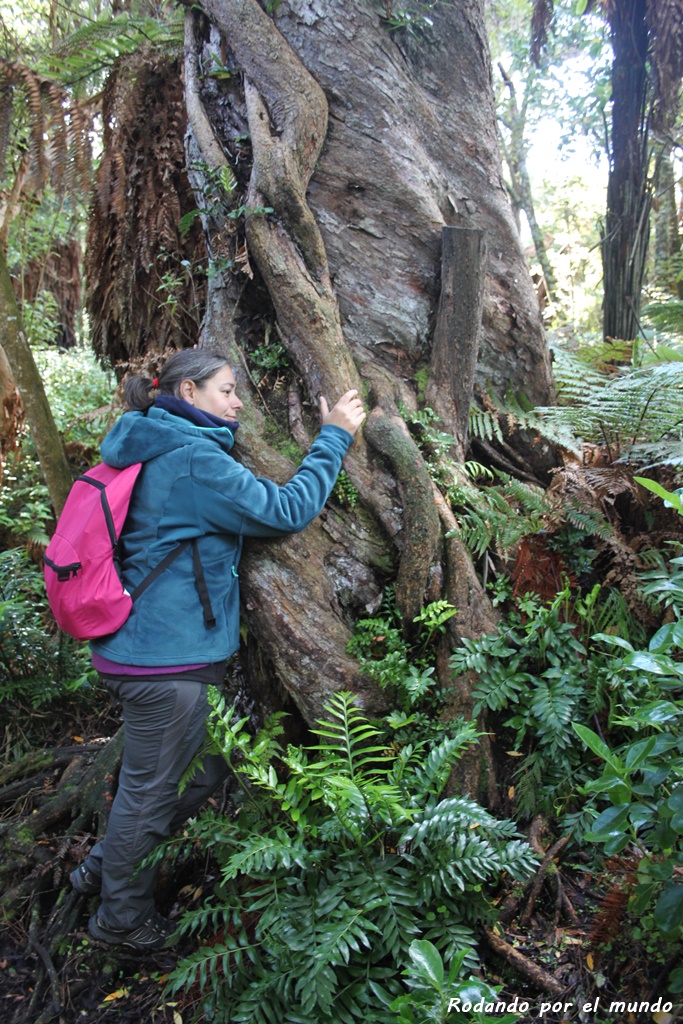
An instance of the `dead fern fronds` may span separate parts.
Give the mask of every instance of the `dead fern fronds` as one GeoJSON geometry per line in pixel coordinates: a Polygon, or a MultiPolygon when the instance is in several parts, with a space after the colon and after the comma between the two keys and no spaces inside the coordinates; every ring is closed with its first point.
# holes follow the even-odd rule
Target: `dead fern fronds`
{"type": "Polygon", "coordinates": [[[23,200],[40,193],[50,181],[58,196],[76,190],[86,194],[90,186],[91,153],[90,136],[92,121],[92,111],[79,105],[55,80],[17,61],[7,61],[0,58],[0,77],[6,90],[21,89],[26,98],[26,126],[28,137],[28,146],[16,171],[14,183],[10,190],[12,198],[4,204],[1,229],[6,234],[8,220],[15,216],[23,200]]]}
{"type": "Polygon", "coordinates": [[[627,858],[614,857],[606,864],[606,875],[611,878],[609,888],[600,902],[588,936],[589,945],[595,949],[612,943],[621,930],[631,894],[637,882],[637,870],[639,859],[635,857],[627,858]]]}
{"type": "Polygon", "coordinates": [[[543,602],[551,602],[559,591],[563,589],[563,577],[566,573],[565,567],[559,554],[548,546],[547,537],[541,533],[537,535],[524,537],[521,541],[511,576],[513,587],[512,596],[516,599],[528,593],[536,593],[543,602]]]}
{"type": "Polygon", "coordinates": [[[180,222],[196,205],[185,170],[184,138],[186,117],[179,60],[160,56],[152,47],[122,58],[109,77],[102,96],[103,152],[95,184],[86,258],[87,303],[91,318],[93,345],[102,362],[114,364],[132,359],[149,348],[174,350],[197,343],[206,278],[193,274],[191,269],[207,256],[199,222],[181,235],[180,222]]]}

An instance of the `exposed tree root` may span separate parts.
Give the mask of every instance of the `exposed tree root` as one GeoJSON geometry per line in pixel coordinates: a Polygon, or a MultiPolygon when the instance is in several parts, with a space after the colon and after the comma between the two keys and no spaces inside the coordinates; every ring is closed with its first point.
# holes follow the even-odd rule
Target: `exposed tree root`
{"type": "Polygon", "coordinates": [[[407,632],[414,630],[413,620],[422,607],[430,569],[435,561],[440,533],[438,512],[434,503],[433,486],[422,456],[397,409],[385,398],[376,395],[377,404],[370,416],[365,430],[366,440],[390,462],[401,491],[403,514],[402,534],[404,545],[396,583],[396,600],[407,632]]]}
{"type": "Polygon", "coordinates": [[[531,961],[506,941],[489,929],[485,929],[485,935],[492,950],[508,962],[518,973],[524,977],[540,990],[553,995],[562,995],[565,991],[565,987],[546,971],[531,961]]]}
{"type": "Polygon", "coordinates": [[[12,913],[26,897],[32,893],[45,875],[46,866],[52,867],[54,858],[50,850],[37,842],[38,837],[47,832],[69,815],[73,817],[65,835],[77,835],[80,831],[91,827],[93,819],[97,820],[103,833],[111,798],[111,790],[115,771],[123,746],[122,728],[109,742],[80,777],[71,776],[52,798],[36,811],[18,822],[7,824],[2,828],[3,864],[0,875],[3,880],[10,880],[19,875],[22,880],[4,892],[0,904],[5,913],[12,913]]]}
{"type": "Polygon", "coordinates": [[[562,890],[558,872],[554,860],[569,842],[569,836],[564,836],[554,843],[545,854],[528,891],[527,902],[519,920],[522,926],[526,926],[529,922],[546,876],[550,872],[554,875],[556,882],[556,889],[559,897],[560,907],[562,902],[561,896],[562,890]]]}

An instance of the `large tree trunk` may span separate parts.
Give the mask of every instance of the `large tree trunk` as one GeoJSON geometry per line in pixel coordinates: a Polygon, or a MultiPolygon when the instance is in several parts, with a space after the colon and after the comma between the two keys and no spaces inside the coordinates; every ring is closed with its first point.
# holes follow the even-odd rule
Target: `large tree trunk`
{"type": "MultiPolygon", "coordinates": [[[[187,116],[187,163],[209,254],[206,309],[199,342],[225,351],[236,368],[245,405],[236,454],[257,473],[282,481],[292,473],[292,436],[303,450],[316,430],[319,395],[332,401],[351,386],[365,393],[369,414],[363,437],[356,438],[345,466],[358,501],[350,507],[336,500],[301,537],[248,545],[241,572],[250,684],[264,708],[280,705],[286,693],[308,723],[320,717],[327,694],[341,688],[357,691],[370,711],[386,702],[345,651],[354,621],[377,609],[385,584],[393,582],[407,634],[424,601],[448,596],[459,611],[449,624],[452,639],[493,628],[495,616],[457,532],[457,525],[402,417],[427,398],[452,436],[455,460],[465,458],[469,406],[474,388],[523,393],[534,403],[552,400],[550,366],[538,306],[501,176],[483,0],[435,6],[433,28],[418,39],[386,29],[382,6],[370,0],[289,0],[270,17],[256,0],[208,0],[187,10],[184,75],[187,116]],[[255,358],[269,340],[285,346],[288,389],[265,396],[256,388],[255,358]]],[[[160,149],[141,148],[144,131],[127,131],[120,106],[113,154],[105,151],[102,164],[138,179],[145,159],[167,159],[160,149]]],[[[125,341],[128,314],[115,296],[105,310],[90,294],[94,336],[125,341]]],[[[109,253],[118,240],[100,217],[90,238],[91,252],[109,253]]],[[[121,286],[100,263],[99,293],[112,296],[121,286]]],[[[110,193],[130,203],[143,192],[119,186],[110,193]]],[[[122,302],[135,302],[136,278],[127,276],[122,302]]],[[[148,224],[152,213],[130,207],[125,218],[148,224]]],[[[457,706],[467,707],[467,683],[458,687],[457,706]]],[[[450,682],[444,657],[441,681],[450,682]]],[[[164,175],[149,168],[145,180],[164,175]]],[[[108,354],[121,355],[118,340],[108,354]]]]}
{"type": "MultiPolygon", "coordinates": [[[[202,344],[228,346],[238,367],[249,348],[255,307],[272,308],[278,333],[298,376],[305,408],[315,407],[321,392],[334,399],[350,386],[365,390],[370,411],[364,437],[355,442],[346,466],[362,502],[353,512],[333,507],[303,537],[249,547],[242,574],[245,614],[250,629],[252,682],[262,694],[272,693],[275,676],[310,722],[318,716],[328,691],[344,686],[361,692],[373,708],[381,699],[362,679],[345,649],[353,619],[376,605],[383,584],[393,579],[407,632],[425,599],[459,594],[453,630],[469,636],[492,627],[495,618],[457,534],[446,545],[442,531],[453,528],[399,409],[416,409],[419,379],[463,458],[472,385],[525,393],[535,403],[552,397],[549,363],[536,300],[500,175],[483,2],[436,7],[433,30],[421,41],[387,32],[380,7],[369,0],[287,3],[271,19],[254,0],[204,0],[208,23],[188,12],[185,77],[188,106],[190,167],[212,254],[244,254],[242,230],[203,201],[209,179],[229,164],[246,194],[246,252],[258,270],[256,281],[241,286],[220,274],[212,277],[202,344]],[[464,229],[456,245],[448,234],[442,269],[442,237],[453,228],[464,229]],[[218,59],[233,76],[207,74],[218,59]]],[[[248,403],[237,447],[255,470],[279,478],[291,471],[264,441],[259,412],[248,403]]],[[[303,419],[310,433],[314,428],[310,414],[303,419]]]]}

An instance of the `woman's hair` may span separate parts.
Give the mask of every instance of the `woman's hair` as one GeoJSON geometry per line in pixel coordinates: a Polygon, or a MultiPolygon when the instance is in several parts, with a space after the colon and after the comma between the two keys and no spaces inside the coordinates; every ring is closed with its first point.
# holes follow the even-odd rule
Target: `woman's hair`
{"type": "Polygon", "coordinates": [[[224,366],[228,365],[228,360],[218,352],[202,349],[186,349],[178,352],[169,358],[155,380],[141,375],[131,376],[124,382],[124,397],[129,409],[141,411],[150,407],[154,400],[150,393],[155,389],[164,394],[180,396],[180,385],[183,380],[189,379],[199,386],[211,378],[224,366]]]}

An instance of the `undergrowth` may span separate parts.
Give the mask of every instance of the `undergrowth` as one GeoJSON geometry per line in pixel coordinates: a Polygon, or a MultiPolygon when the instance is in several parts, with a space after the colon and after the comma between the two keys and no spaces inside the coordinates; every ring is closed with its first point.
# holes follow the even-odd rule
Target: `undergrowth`
{"type": "Polygon", "coordinates": [[[372,1019],[380,1024],[395,1024],[394,1002],[407,994],[401,971],[414,965],[415,942],[429,942],[446,964],[456,963],[461,980],[476,966],[477,924],[494,920],[491,898],[503,873],[522,881],[534,870],[534,857],[511,821],[499,821],[470,799],[443,795],[452,766],[476,736],[475,724],[458,721],[443,729],[439,742],[411,742],[404,731],[411,721],[400,715],[370,723],[349,693],[337,693],[325,707],[328,716],[314,730],[318,740],[315,746],[279,748],[280,720],[276,717],[254,737],[215,693],[210,728],[213,743],[230,762],[241,787],[240,805],[233,816],[204,815],[188,830],[191,840],[210,847],[220,866],[220,880],[210,904],[183,917],[181,932],[208,933],[211,940],[179,964],[169,979],[171,992],[199,985],[201,1019],[252,1022],[289,1021],[304,1024],[344,1024],[372,1019]]]}
{"type": "Polygon", "coordinates": [[[25,549],[17,548],[0,553],[0,705],[35,708],[47,704],[92,682],[94,675],[86,645],[75,641],[58,630],[48,628],[49,614],[42,575],[30,559],[25,549]]]}

